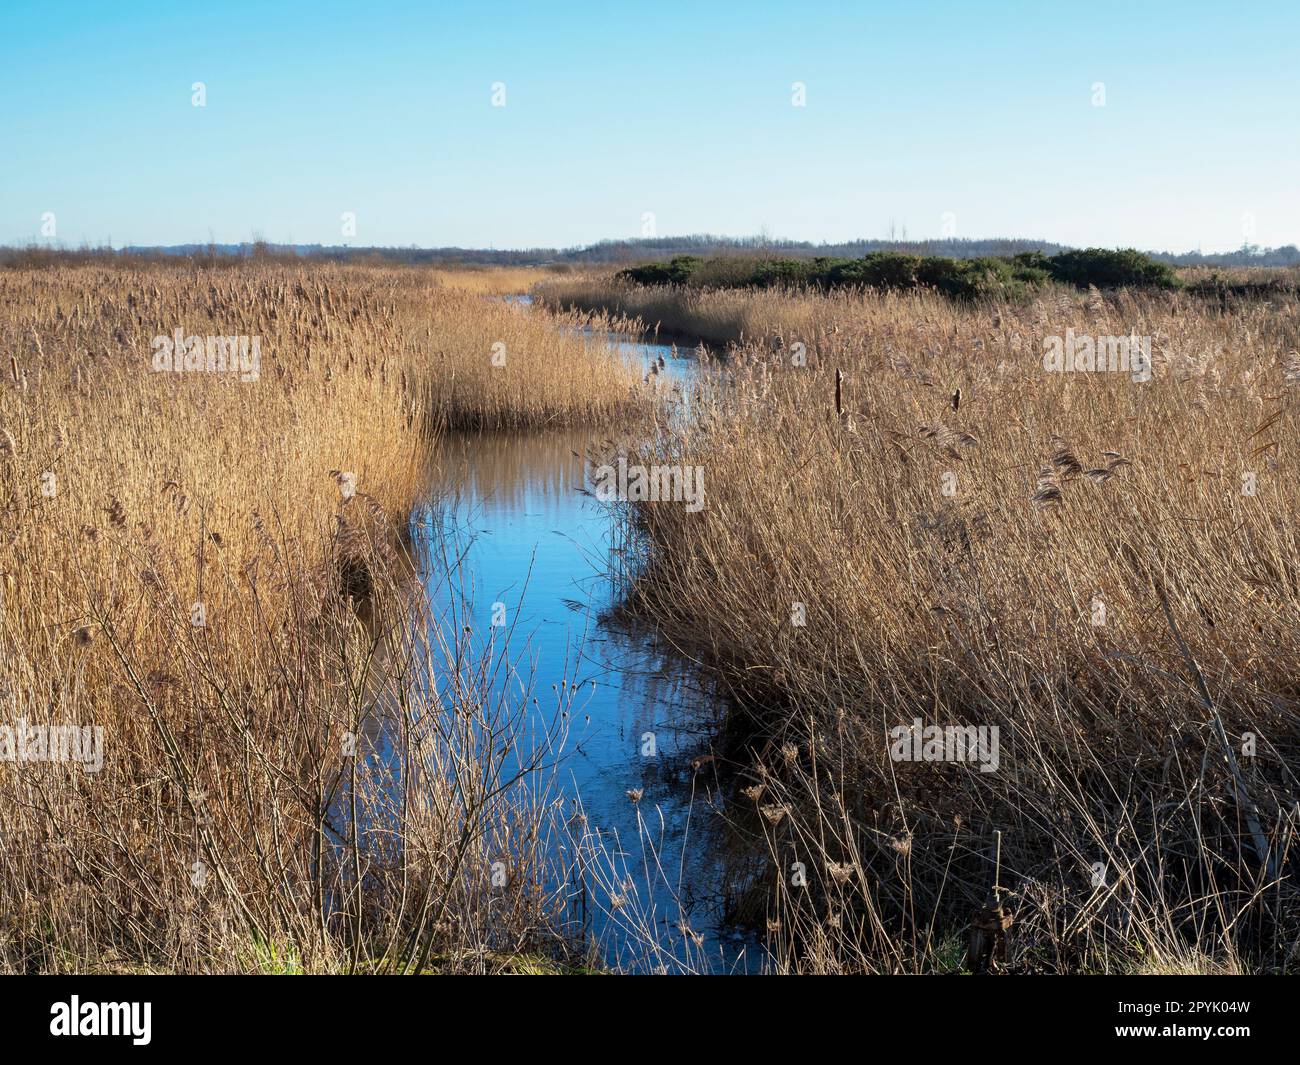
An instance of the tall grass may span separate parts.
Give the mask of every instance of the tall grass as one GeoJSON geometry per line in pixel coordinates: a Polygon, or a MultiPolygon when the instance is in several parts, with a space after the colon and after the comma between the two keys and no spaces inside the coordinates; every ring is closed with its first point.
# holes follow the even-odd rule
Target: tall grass
{"type": "Polygon", "coordinates": [[[710,668],[737,705],[733,742],[745,823],[770,852],[771,930],[781,966],[796,971],[938,969],[955,948],[959,965],[1079,972],[1203,954],[1220,965],[1294,969],[1300,934],[1296,857],[1300,574],[1296,460],[1300,303],[1245,303],[1229,314],[1180,294],[1051,295],[1027,304],[959,307],[933,296],[629,292],[617,309],[733,341],[731,380],[695,398],[696,419],[663,438],[656,461],[703,466],[709,503],[695,515],[669,503],[635,508],[652,564],[638,586],[637,608],[710,668]],[[1045,373],[1043,338],[1075,333],[1153,337],[1154,378],[1139,384],[1126,373],[1045,373]],[[893,761],[889,729],[923,723],[998,726],[1002,753],[996,773],[968,763],[893,761]],[[791,884],[793,863],[806,869],[807,888],[791,884]],[[791,344],[806,348],[806,366],[791,360],[791,344]]]}
{"type": "Polygon", "coordinates": [[[543,268],[531,267],[494,267],[472,268],[465,267],[454,269],[432,269],[429,274],[437,284],[446,288],[486,296],[516,295],[526,293],[534,286],[554,276],[552,272],[543,268]]]}
{"type": "Polygon", "coordinates": [[[602,423],[644,403],[615,353],[496,301],[450,290],[418,270],[252,264],[216,273],[165,264],[129,271],[91,266],[0,274],[4,374],[0,392],[0,725],[72,725],[103,728],[102,770],[51,760],[0,761],[0,968],[17,971],[305,969],[315,971],[491,968],[500,951],[563,950],[555,935],[549,778],[521,727],[523,708],[496,697],[487,677],[511,664],[472,655],[465,634],[431,612],[411,573],[406,519],[425,488],[434,434],[447,427],[602,423]],[[154,372],[152,338],[186,333],[259,336],[261,360],[255,381],[230,372],[154,372]],[[504,367],[490,361],[495,341],[507,345],[504,367]]]}

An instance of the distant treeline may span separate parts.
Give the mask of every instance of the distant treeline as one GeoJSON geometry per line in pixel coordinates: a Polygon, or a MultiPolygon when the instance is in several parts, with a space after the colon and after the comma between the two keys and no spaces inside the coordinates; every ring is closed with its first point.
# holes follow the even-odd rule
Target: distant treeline
{"type": "MultiPolygon", "coordinates": [[[[731,238],[704,234],[675,237],[651,237],[605,241],[573,248],[482,249],[451,247],[364,247],[274,243],[263,241],[107,248],[61,249],[46,245],[0,248],[0,265],[19,265],[58,261],[156,260],[180,258],[210,262],[249,259],[351,261],[450,266],[596,266],[668,261],[684,255],[706,258],[858,259],[881,251],[925,258],[1008,260],[1027,252],[1052,257],[1071,249],[1056,243],[1024,239],[861,240],[822,244],[757,237],[731,238]]],[[[1290,245],[1272,250],[1249,246],[1231,253],[1216,254],[1153,252],[1148,258],[1178,266],[1300,266],[1300,250],[1290,245]]]]}
{"type": "Polygon", "coordinates": [[[677,256],[667,262],[648,263],[619,271],[618,277],[637,284],[721,288],[810,286],[825,289],[860,287],[900,291],[929,287],[953,298],[971,298],[994,295],[1021,296],[1050,282],[1102,288],[1132,287],[1173,289],[1182,285],[1171,266],[1135,250],[1091,249],[1062,251],[1050,256],[1038,251],[1021,252],[1010,256],[965,258],[873,252],[857,259],[818,257],[810,259],[677,256]]]}
{"type": "Polygon", "coordinates": [[[481,252],[453,249],[332,248],[319,246],[296,246],[256,242],[244,244],[181,245],[164,247],[129,246],[121,249],[90,247],[70,249],[39,245],[20,247],[0,247],[0,267],[25,268],[82,263],[129,266],[136,263],[160,264],[175,263],[217,268],[255,261],[284,263],[341,262],[399,265],[422,265],[452,267],[531,266],[545,261],[531,251],[499,252],[481,252]]]}
{"type": "Polygon", "coordinates": [[[1011,255],[1023,251],[1057,252],[1064,246],[1041,241],[1000,239],[924,241],[920,242],[863,240],[828,244],[758,238],[731,238],[706,235],[610,240],[568,249],[540,248],[504,250],[467,248],[369,247],[281,244],[263,241],[152,246],[129,245],[121,249],[84,247],[75,250],[36,245],[0,249],[0,262],[56,255],[67,261],[123,258],[152,261],[180,258],[200,260],[235,259],[303,259],[329,261],[365,261],[420,265],[515,266],[612,265],[665,260],[681,255],[752,257],[757,254],[810,258],[817,256],[856,257],[882,250],[960,258],[1011,255]]]}
{"type": "Polygon", "coordinates": [[[1252,267],[1292,267],[1300,265],[1300,250],[1294,245],[1288,245],[1271,249],[1248,246],[1233,252],[1212,254],[1190,253],[1178,254],[1163,252],[1151,253],[1151,258],[1181,266],[1252,267]]]}

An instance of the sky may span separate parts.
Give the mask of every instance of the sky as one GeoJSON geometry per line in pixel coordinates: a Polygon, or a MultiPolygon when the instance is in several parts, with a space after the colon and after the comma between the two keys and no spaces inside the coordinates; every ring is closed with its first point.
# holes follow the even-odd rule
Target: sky
{"type": "Polygon", "coordinates": [[[248,240],[385,246],[568,247],[611,238],[699,233],[831,241],[861,238],[1011,237],[1177,251],[1300,244],[1300,2],[1128,0],[1124,2],[693,2],[447,3],[87,2],[0,0],[0,244],[119,245],[248,240]]]}

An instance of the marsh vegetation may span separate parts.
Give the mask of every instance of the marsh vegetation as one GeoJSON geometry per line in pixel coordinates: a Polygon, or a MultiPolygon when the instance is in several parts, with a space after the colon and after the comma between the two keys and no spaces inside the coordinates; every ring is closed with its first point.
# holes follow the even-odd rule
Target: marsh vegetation
{"type": "Polygon", "coordinates": [[[1085,288],[1048,275],[953,298],[902,263],[913,283],[823,285],[798,276],[731,284],[620,275],[263,262],[14,264],[0,273],[6,363],[0,395],[0,676],[6,721],[102,728],[100,771],[41,756],[0,764],[0,966],[13,971],[487,971],[602,965],[573,906],[600,906],[652,967],[709,968],[705,938],[684,918],[628,916],[635,863],[586,832],[582,788],[626,793],[629,831],[701,817],[705,799],[721,827],[706,836],[728,884],[724,917],[763,947],[766,969],[789,972],[1224,970],[1295,968],[1297,926],[1297,489],[1294,477],[1300,305],[1285,274],[1085,288]],[[654,641],[654,670],[708,696],[708,727],[650,782],[632,775],[633,751],[666,711],[655,701],[576,775],[556,757],[586,710],[563,634],[508,655],[489,631],[476,547],[439,533],[420,515],[510,512],[533,541],[512,543],[508,585],[524,619],[541,520],[573,537],[594,527],[559,499],[589,493],[591,465],[621,456],[705,473],[703,507],[633,500],[606,509],[616,536],[591,562],[616,583],[581,607],[593,626],[616,621],[654,641]],[[998,730],[998,765],[895,757],[890,734],[915,722],[998,730]],[[627,353],[606,336],[624,329],[704,341],[706,372],[670,373],[684,346],[627,353]],[[260,337],[257,376],[209,372],[207,337],[260,337]],[[1096,356],[1118,337],[1145,340],[1146,377],[1096,356]],[[157,372],[151,342],[179,333],[189,363],[157,372]],[[1057,372],[1044,356],[1063,337],[1093,353],[1057,372]],[[532,309],[496,298],[532,288],[532,309]],[[492,482],[502,462],[532,471],[492,482]],[[539,712],[537,676],[556,686],[539,712]]]}

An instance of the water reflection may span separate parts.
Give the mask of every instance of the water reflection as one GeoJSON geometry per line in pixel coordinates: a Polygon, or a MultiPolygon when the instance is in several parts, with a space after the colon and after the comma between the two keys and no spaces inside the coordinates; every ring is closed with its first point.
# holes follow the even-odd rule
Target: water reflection
{"type": "MultiPolygon", "coordinates": [[[[608,455],[609,440],[599,434],[577,431],[529,435],[465,434],[449,436],[438,447],[436,504],[419,516],[426,586],[437,614],[461,613],[475,646],[500,652],[506,640],[517,670],[500,679],[533,705],[538,736],[560,715],[567,725],[560,772],[582,860],[573,885],[575,916],[606,963],[629,969],[752,971],[762,963],[755,941],[726,927],[726,835],[721,793],[707,745],[716,723],[717,706],[697,688],[687,664],[619,619],[615,592],[631,561],[609,508],[594,499],[589,456],[608,455]],[[663,950],[646,945],[653,937],[663,950]]],[[[623,352],[666,379],[688,387],[694,363],[668,347],[625,342],[623,352]]]]}

